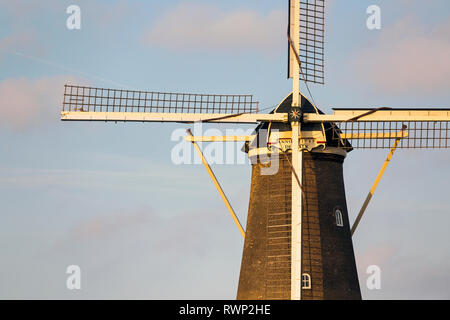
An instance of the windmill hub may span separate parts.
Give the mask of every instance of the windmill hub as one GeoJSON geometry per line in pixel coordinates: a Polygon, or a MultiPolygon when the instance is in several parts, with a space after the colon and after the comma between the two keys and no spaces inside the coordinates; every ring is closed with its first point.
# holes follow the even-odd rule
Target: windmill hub
{"type": "Polygon", "coordinates": [[[300,107],[292,107],[290,112],[289,113],[289,119],[288,117],[289,122],[301,122],[303,114],[300,107]]]}

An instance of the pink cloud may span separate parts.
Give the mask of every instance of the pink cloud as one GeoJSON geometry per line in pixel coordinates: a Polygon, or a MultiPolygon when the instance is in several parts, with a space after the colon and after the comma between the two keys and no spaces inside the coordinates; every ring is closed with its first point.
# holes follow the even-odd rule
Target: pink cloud
{"type": "Polygon", "coordinates": [[[357,254],[356,258],[358,265],[365,269],[366,268],[371,265],[377,265],[382,266],[387,262],[395,255],[397,250],[392,246],[388,244],[381,244],[375,245],[370,247],[366,250],[361,253],[357,254]]]}
{"type": "Polygon", "coordinates": [[[34,31],[22,31],[0,38],[0,59],[5,54],[9,54],[17,52],[24,51],[35,54],[43,55],[45,51],[36,39],[36,35],[34,31]]]}
{"type": "Polygon", "coordinates": [[[159,219],[158,215],[155,219],[151,209],[147,211],[128,212],[126,213],[114,213],[107,215],[97,215],[78,224],[79,225],[74,226],[70,233],[69,237],[78,238],[76,239],[87,238],[92,239],[97,238],[108,237],[130,228],[135,228],[142,225],[142,224],[154,222],[159,219]]]}
{"type": "Polygon", "coordinates": [[[0,5],[4,11],[6,11],[15,16],[24,16],[28,17],[33,14],[35,14],[40,10],[55,10],[55,4],[57,4],[57,0],[52,0],[49,5],[45,6],[45,9],[43,9],[43,4],[36,1],[18,0],[13,1],[7,0],[0,0],[0,5]]]}
{"type": "Polygon", "coordinates": [[[285,39],[284,37],[286,21],[284,11],[276,10],[266,14],[251,10],[224,11],[218,6],[184,2],[177,5],[157,20],[153,26],[144,34],[143,41],[147,45],[179,50],[202,51],[227,51],[238,52],[250,50],[260,50],[266,53],[271,53],[275,50],[282,50],[285,39]]]}
{"type": "Polygon", "coordinates": [[[450,19],[445,22],[430,28],[423,25],[416,19],[410,17],[400,21],[393,26],[384,26],[380,35],[376,41],[353,56],[350,60],[356,77],[366,82],[376,90],[381,90],[394,93],[416,92],[428,93],[447,88],[450,84],[450,19]]]}
{"type": "MultiPolygon", "coordinates": [[[[79,241],[83,240],[92,243],[105,240],[108,241],[115,237],[128,237],[142,232],[142,230],[151,230],[151,234],[148,240],[148,245],[154,248],[161,252],[177,253],[177,256],[181,256],[180,252],[189,255],[194,254],[199,255],[203,255],[207,248],[205,246],[205,239],[209,238],[212,229],[204,226],[218,226],[218,215],[220,220],[229,221],[227,216],[221,212],[214,215],[203,210],[195,211],[183,212],[173,216],[165,216],[151,209],[140,209],[135,211],[121,211],[98,214],[92,213],[94,216],[86,218],[73,226],[59,242],[54,245],[62,248],[74,241],[79,241]]],[[[226,230],[213,231],[226,233],[230,230],[226,230]]]]}
{"type": "Polygon", "coordinates": [[[96,25],[102,27],[110,28],[110,27],[119,23],[128,23],[130,18],[138,12],[138,10],[142,10],[142,4],[138,3],[130,3],[130,1],[120,0],[113,3],[109,2],[104,3],[96,2],[91,1],[86,3],[81,6],[83,12],[96,13],[95,20],[96,25]]]}
{"type": "Polygon", "coordinates": [[[25,48],[28,48],[34,45],[36,45],[36,43],[33,36],[29,33],[19,33],[21,34],[10,35],[0,39],[0,52],[2,52],[12,50],[21,50],[25,48]]]}
{"type": "Polygon", "coordinates": [[[76,83],[74,79],[66,76],[56,76],[54,77],[48,77],[32,80],[24,77],[18,78],[10,78],[0,82],[0,124],[11,129],[19,131],[34,127],[38,125],[58,119],[64,90],[64,84],[68,82],[76,83]]]}

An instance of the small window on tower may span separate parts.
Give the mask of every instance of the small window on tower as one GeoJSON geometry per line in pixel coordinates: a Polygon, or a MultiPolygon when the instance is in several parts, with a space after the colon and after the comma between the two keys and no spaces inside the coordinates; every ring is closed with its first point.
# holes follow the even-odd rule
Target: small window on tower
{"type": "Polygon", "coordinates": [[[302,274],[302,289],[311,289],[311,278],[309,274],[302,274]]]}
{"type": "Polygon", "coordinates": [[[336,224],[338,226],[343,227],[343,222],[342,213],[338,208],[335,212],[336,224]]]}

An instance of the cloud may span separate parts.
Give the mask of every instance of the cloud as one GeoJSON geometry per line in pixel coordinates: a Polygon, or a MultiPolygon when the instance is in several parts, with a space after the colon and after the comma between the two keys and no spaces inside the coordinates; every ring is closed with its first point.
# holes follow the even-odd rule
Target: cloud
{"type": "MultiPolygon", "coordinates": [[[[99,189],[104,191],[113,190],[133,191],[148,187],[148,183],[149,179],[168,179],[173,180],[177,179],[179,185],[183,185],[187,183],[191,186],[196,183],[191,181],[195,178],[195,174],[183,171],[183,176],[179,176],[181,171],[174,170],[168,166],[149,167],[141,164],[140,161],[129,161],[125,162],[125,167],[134,169],[126,170],[119,170],[120,164],[113,156],[109,155],[106,159],[104,163],[109,163],[113,165],[114,169],[91,170],[75,169],[45,169],[0,167],[0,188],[6,184],[9,188],[36,189],[54,188],[60,190],[67,188],[71,190],[79,189],[88,190],[94,190],[99,189]]],[[[90,154],[79,157],[79,162],[85,162],[88,158],[96,164],[95,155],[90,154]]],[[[166,190],[164,189],[173,190],[171,186],[160,185],[149,189],[166,190]]]]}
{"type": "Polygon", "coordinates": [[[73,77],[63,76],[55,76],[51,77],[45,77],[37,79],[31,79],[23,77],[17,78],[9,78],[0,82],[0,126],[17,131],[21,131],[32,128],[55,119],[55,114],[57,117],[61,107],[62,97],[64,89],[64,84],[68,82],[76,83],[77,81],[73,77]]]}
{"type": "Polygon", "coordinates": [[[24,31],[16,31],[12,33],[0,38],[0,62],[6,62],[9,55],[14,55],[18,52],[27,52],[34,55],[45,55],[47,52],[38,39],[37,33],[31,28],[24,31]]]}
{"type": "Polygon", "coordinates": [[[74,226],[69,233],[69,238],[82,239],[87,239],[92,240],[94,239],[113,236],[119,232],[126,230],[135,228],[143,224],[150,223],[155,219],[152,215],[152,210],[144,210],[130,213],[114,213],[107,215],[97,215],[91,218],[85,220],[74,226]]]}
{"type": "Polygon", "coordinates": [[[259,50],[265,53],[271,53],[275,50],[282,48],[285,23],[285,13],[280,10],[273,10],[266,15],[254,10],[243,9],[232,11],[225,11],[217,6],[188,2],[184,2],[171,9],[155,22],[153,26],[144,34],[143,41],[146,45],[185,51],[220,51],[237,52],[259,50]]]}
{"type": "Polygon", "coordinates": [[[368,248],[361,253],[357,254],[356,258],[359,267],[365,270],[368,266],[373,265],[378,265],[380,266],[386,264],[390,260],[396,255],[398,250],[390,244],[385,243],[383,244],[373,245],[368,248]]]}
{"type": "Polygon", "coordinates": [[[43,11],[47,9],[54,10],[55,5],[59,1],[55,0],[49,1],[47,0],[47,4],[44,10],[42,4],[34,1],[20,0],[11,1],[7,0],[0,0],[0,5],[3,11],[5,11],[15,16],[24,16],[28,17],[31,15],[35,14],[40,11],[43,11]]]}
{"type": "MultiPolygon", "coordinates": [[[[140,239],[146,242],[146,249],[160,254],[167,253],[172,255],[179,259],[188,258],[193,255],[202,257],[207,249],[212,249],[213,243],[205,243],[205,239],[220,235],[224,238],[231,236],[229,233],[233,226],[226,212],[214,212],[214,214],[203,209],[189,211],[185,210],[172,214],[156,212],[151,207],[134,210],[124,210],[99,214],[94,212],[89,216],[74,224],[55,244],[55,249],[64,249],[82,241],[101,247],[103,243],[123,238],[133,238],[140,239]],[[226,223],[228,228],[218,227],[226,223]]],[[[238,237],[238,233],[233,231],[233,235],[238,237]]],[[[237,242],[241,239],[237,237],[237,242]]]]}
{"type": "Polygon", "coordinates": [[[19,50],[31,50],[39,46],[36,41],[35,36],[32,32],[21,32],[16,34],[6,36],[0,39],[0,53],[2,53],[19,50]]]}
{"type": "Polygon", "coordinates": [[[129,1],[123,0],[111,2],[109,1],[104,3],[91,1],[84,3],[80,6],[83,12],[87,12],[93,18],[93,22],[97,26],[101,27],[110,28],[116,25],[120,24],[129,23],[129,19],[131,18],[143,10],[143,3],[132,3],[129,1]]]}
{"type": "Polygon", "coordinates": [[[372,86],[374,90],[381,90],[393,93],[399,93],[416,92],[429,93],[448,88],[450,84],[450,36],[450,19],[442,23],[437,24],[430,28],[419,22],[417,18],[408,17],[391,26],[384,26],[380,35],[375,42],[358,52],[350,59],[354,75],[358,78],[362,79],[372,86]]]}

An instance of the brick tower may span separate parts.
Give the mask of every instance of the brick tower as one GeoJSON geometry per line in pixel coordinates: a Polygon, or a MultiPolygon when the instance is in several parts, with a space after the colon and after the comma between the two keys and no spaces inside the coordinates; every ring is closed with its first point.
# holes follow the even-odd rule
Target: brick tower
{"type": "MultiPolygon", "coordinates": [[[[302,178],[305,195],[303,203],[301,236],[302,242],[301,260],[302,280],[301,298],[306,300],[315,299],[361,299],[360,291],[348,217],[343,176],[343,162],[347,153],[328,142],[327,145],[314,148],[309,152],[304,152],[302,178]]],[[[252,160],[252,172],[249,208],[237,298],[245,300],[274,299],[291,299],[291,168],[289,163],[292,158],[288,151],[271,161],[278,161],[278,170],[272,174],[263,171],[269,165],[254,154],[261,155],[261,150],[269,150],[266,143],[260,143],[245,146],[252,160]]],[[[263,123],[256,130],[258,135],[271,135],[271,131],[285,132],[290,130],[289,124],[273,124],[263,123]]],[[[321,128],[316,125],[302,125],[302,133],[320,131],[330,142],[331,125],[325,124],[321,128]]],[[[292,104],[292,95],[289,95],[273,112],[288,112],[292,104]]],[[[302,96],[301,100],[303,113],[313,113],[318,112],[307,99],[302,96]]],[[[265,137],[257,141],[269,141],[265,137]]]]}

